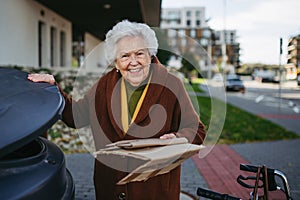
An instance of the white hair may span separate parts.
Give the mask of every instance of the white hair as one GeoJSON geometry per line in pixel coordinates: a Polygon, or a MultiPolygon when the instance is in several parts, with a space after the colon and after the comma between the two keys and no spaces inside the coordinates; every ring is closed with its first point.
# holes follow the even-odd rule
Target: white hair
{"type": "Polygon", "coordinates": [[[116,58],[117,42],[124,37],[129,36],[140,36],[145,40],[146,46],[149,51],[151,56],[157,54],[158,48],[158,43],[157,38],[154,31],[147,25],[143,23],[131,22],[127,20],[123,20],[115,25],[111,30],[107,32],[105,42],[105,47],[106,57],[109,64],[112,64],[116,58]]]}

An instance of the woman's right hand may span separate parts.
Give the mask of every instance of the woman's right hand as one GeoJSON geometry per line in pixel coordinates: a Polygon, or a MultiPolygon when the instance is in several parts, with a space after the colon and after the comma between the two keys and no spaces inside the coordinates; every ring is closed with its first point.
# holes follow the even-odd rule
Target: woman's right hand
{"type": "Polygon", "coordinates": [[[33,74],[29,74],[28,76],[28,80],[35,82],[44,82],[48,83],[52,85],[54,85],[56,81],[55,80],[54,76],[49,74],[39,74],[35,73],[33,74]]]}

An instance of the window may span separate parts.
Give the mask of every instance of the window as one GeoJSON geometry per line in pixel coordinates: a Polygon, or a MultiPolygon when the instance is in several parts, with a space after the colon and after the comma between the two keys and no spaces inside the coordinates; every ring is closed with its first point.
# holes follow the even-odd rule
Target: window
{"type": "Polygon", "coordinates": [[[208,46],[208,39],[207,38],[203,38],[200,40],[200,44],[203,46],[208,46]]]}
{"type": "Polygon", "coordinates": [[[180,19],[180,15],[181,15],[180,11],[169,11],[165,16],[164,14],[164,18],[175,20],[173,19],[180,19]]]}
{"type": "Polygon", "coordinates": [[[169,21],[169,25],[174,26],[175,26],[179,23],[178,22],[177,20],[171,20],[173,21],[169,21]]]}
{"type": "Polygon", "coordinates": [[[58,64],[57,61],[57,29],[55,27],[51,27],[50,32],[50,65],[53,66],[54,66],[58,64]]]}
{"type": "Polygon", "coordinates": [[[191,17],[191,11],[187,11],[186,14],[187,17],[191,17]]]}
{"type": "Polygon", "coordinates": [[[195,38],[196,37],[196,33],[195,29],[192,29],[190,32],[190,37],[195,38]]]}
{"type": "Polygon", "coordinates": [[[209,29],[203,29],[202,32],[203,37],[208,38],[212,37],[211,36],[211,33],[209,29]]]}
{"type": "Polygon", "coordinates": [[[40,21],[38,23],[38,65],[39,67],[46,66],[46,54],[47,56],[46,49],[46,24],[44,22],[40,21]]]}
{"type": "Polygon", "coordinates": [[[191,21],[189,20],[187,20],[186,23],[187,26],[190,26],[191,25],[191,21]]]}
{"type": "Polygon", "coordinates": [[[201,25],[201,21],[200,20],[196,20],[196,26],[200,26],[201,25]]]}
{"type": "Polygon", "coordinates": [[[66,36],[65,32],[61,31],[60,34],[60,64],[61,66],[65,66],[66,65],[65,61],[66,57],[66,36]]]}

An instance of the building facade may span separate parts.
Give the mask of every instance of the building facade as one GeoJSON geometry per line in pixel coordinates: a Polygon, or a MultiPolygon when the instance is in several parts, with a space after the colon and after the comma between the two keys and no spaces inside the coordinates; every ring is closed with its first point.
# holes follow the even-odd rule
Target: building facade
{"type": "Polygon", "coordinates": [[[296,35],[298,36],[294,36],[289,39],[288,44],[287,51],[288,49],[287,60],[287,66],[292,69],[294,68],[295,69],[297,74],[300,75],[300,35],[296,35]]]}
{"type": "Polygon", "coordinates": [[[161,28],[165,33],[168,39],[170,45],[175,54],[180,55],[184,55],[190,51],[195,55],[196,59],[199,63],[200,70],[204,71],[208,71],[212,65],[219,64],[224,58],[223,54],[226,54],[226,62],[236,67],[240,66],[239,55],[240,46],[237,41],[236,30],[229,30],[221,31],[211,29],[208,25],[205,13],[205,7],[185,7],[183,8],[166,8],[162,9],[161,20],[161,28]],[[226,49],[224,51],[224,45],[226,49]]]}
{"type": "Polygon", "coordinates": [[[31,0],[21,0],[23,1],[14,0],[6,1],[0,1],[0,39],[1,43],[0,50],[0,65],[13,65],[37,67],[64,66],[71,66],[72,34],[72,26],[71,22],[36,2],[31,0]]]}
{"type": "Polygon", "coordinates": [[[0,3],[0,66],[7,66],[43,67],[48,68],[53,67],[64,68],[69,68],[74,65],[86,67],[97,68],[103,66],[107,67],[103,57],[104,53],[101,44],[105,37],[106,32],[116,23],[124,19],[128,19],[132,21],[143,22],[153,26],[159,26],[160,20],[161,0],[135,0],[125,1],[113,0],[107,1],[99,0],[79,1],[65,0],[67,1],[55,0],[1,0],[0,3]],[[124,10],[125,5],[129,7],[124,10]]]}
{"type": "Polygon", "coordinates": [[[196,8],[190,7],[179,8],[168,8],[162,9],[161,18],[161,25],[160,23],[161,28],[165,29],[170,28],[176,29],[185,28],[192,28],[207,27],[207,24],[205,18],[205,8],[203,7],[194,7],[196,8]]]}
{"type": "Polygon", "coordinates": [[[225,44],[226,48],[227,64],[228,63],[236,67],[240,66],[240,58],[239,60],[240,52],[240,45],[237,41],[237,31],[235,30],[224,30],[226,31],[220,30],[215,30],[217,31],[213,31],[214,36],[213,37],[213,48],[214,52],[211,54],[214,55],[214,59],[215,59],[219,60],[222,55],[222,47],[223,43],[225,44]],[[224,41],[223,39],[224,36],[224,41]]]}

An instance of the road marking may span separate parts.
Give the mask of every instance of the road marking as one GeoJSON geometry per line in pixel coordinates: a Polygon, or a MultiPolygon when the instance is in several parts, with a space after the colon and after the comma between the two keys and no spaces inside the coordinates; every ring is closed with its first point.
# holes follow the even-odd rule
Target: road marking
{"type": "Polygon", "coordinates": [[[256,103],[258,103],[264,99],[264,95],[259,95],[261,96],[258,96],[255,100],[256,103]]]}

